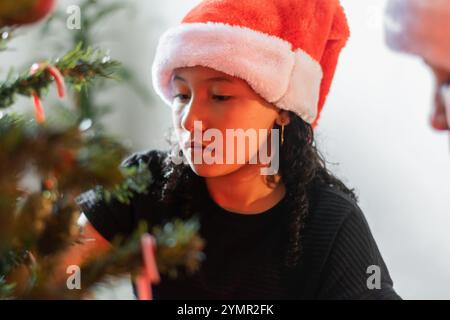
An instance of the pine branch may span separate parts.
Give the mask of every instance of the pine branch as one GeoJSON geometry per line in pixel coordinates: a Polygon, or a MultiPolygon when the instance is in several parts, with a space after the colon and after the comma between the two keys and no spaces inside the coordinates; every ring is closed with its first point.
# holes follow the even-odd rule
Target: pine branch
{"type": "MultiPolygon", "coordinates": [[[[143,233],[148,231],[146,226],[143,222],[136,232],[122,244],[122,240],[118,238],[114,243],[113,248],[105,253],[88,258],[81,268],[81,290],[69,290],[65,283],[58,287],[48,287],[49,282],[45,274],[38,275],[38,281],[32,290],[20,298],[27,299],[81,299],[96,285],[109,281],[112,277],[119,276],[129,273],[135,275],[140,272],[143,264],[143,258],[141,253],[140,240],[143,233]]],[[[201,251],[204,246],[204,241],[197,235],[199,228],[198,217],[185,221],[177,219],[169,223],[163,227],[157,226],[152,229],[152,233],[155,237],[157,242],[156,259],[159,272],[163,275],[173,278],[180,273],[191,274],[197,271],[204,257],[201,251]]],[[[41,266],[36,269],[41,269],[46,266],[41,266]]]]}
{"type": "MultiPolygon", "coordinates": [[[[10,107],[19,95],[32,96],[35,102],[47,93],[50,85],[56,80],[59,90],[64,86],[54,78],[63,79],[75,92],[76,113],[64,110],[66,125],[52,126],[50,120],[39,124],[27,118],[10,113],[0,118],[0,298],[70,299],[83,297],[93,286],[114,276],[130,272],[135,273],[142,267],[140,235],[148,229],[143,227],[129,238],[115,240],[111,251],[88,260],[82,267],[82,290],[68,290],[64,283],[58,288],[50,281],[53,272],[58,268],[61,256],[72,244],[81,242],[75,222],[80,213],[74,198],[86,189],[96,188],[98,196],[109,202],[114,198],[123,203],[129,203],[136,194],[146,193],[153,177],[146,163],[124,168],[120,166],[122,159],[130,152],[114,139],[103,134],[95,120],[100,113],[93,103],[93,91],[103,87],[92,87],[117,76],[133,84],[132,74],[103,52],[90,47],[90,27],[122,6],[120,2],[100,7],[97,0],[84,0],[81,4],[85,13],[87,7],[99,9],[84,19],[82,31],[72,33],[77,47],[58,59],[37,62],[40,68],[31,68],[14,77],[10,75],[0,85],[0,109],[10,107]],[[39,190],[30,190],[22,187],[22,179],[30,176],[39,182],[39,190]],[[95,122],[86,126],[85,121],[95,122]]],[[[191,273],[197,270],[204,257],[201,251],[205,245],[198,234],[199,226],[197,218],[189,221],[176,220],[160,226],[151,226],[151,232],[155,237],[157,246],[156,255],[158,268],[161,274],[176,277],[185,272],[191,273]]],[[[0,33],[0,51],[5,48],[14,30],[9,29],[8,33],[0,33]]]]}
{"type": "MultiPolygon", "coordinates": [[[[80,43],[76,48],[70,51],[60,58],[53,61],[46,62],[55,66],[61,73],[64,77],[66,82],[72,86],[75,90],[80,91],[95,79],[100,78],[105,78],[112,79],[114,71],[119,67],[120,63],[111,59],[100,50],[95,50],[91,47],[83,49],[80,43]]],[[[47,92],[50,85],[54,80],[47,69],[44,69],[31,75],[28,70],[24,72],[12,81],[6,81],[0,84],[0,109],[9,107],[15,102],[16,95],[31,96],[34,92],[41,96],[47,92]]]]}
{"type": "MultiPolygon", "coordinates": [[[[47,280],[56,266],[59,256],[77,240],[77,230],[74,226],[79,213],[75,198],[81,191],[97,186],[97,195],[108,202],[113,198],[128,204],[136,194],[146,193],[153,179],[147,163],[141,161],[136,165],[122,168],[121,164],[127,150],[112,139],[90,129],[83,131],[78,127],[56,128],[46,125],[36,125],[36,123],[16,114],[8,114],[0,119],[0,154],[0,258],[0,276],[3,280],[0,284],[0,292],[5,296],[15,288],[13,284],[18,282],[19,297],[38,298],[79,298],[85,291],[71,291],[65,287],[57,288],[49,287],[47,280]],[[41,182],[41,190],[32,193],[19,189],[18,177],[25,172],[30,165],[35,166],[35,173],[41,182]],[[4,276],[18,271],[21,281],[6,281],[4,276]],[[33,252],[36,259],[30,267],[29,252],[33,252]]],[[[203,241],[197,234],[199,226],[197,218],[186,222],[177,219],[162,226],[152,226],[151,232],[155,237],[158,248],[156,257],[159,271],[169,277],[175,277],[184,272],[190,273],[196,270],[203,258],[201,251],[203,247],[203,241]]],[[[142,265],[139,237],[134,236],[129,239],[117,239],[114,243],[114,249],[106,254],[95,258],[83,266],[83,288],[87,289],[108,277],[134,271],[142,265]]]]}
{"type": "MultiPolygon", "coordinates": [[[[37,216],[44,205],[46,213],[55,212],[73,212],[77,210],[73,198],[84,190],[95,187],[100,184],[107,188],[113,189],[110,193],[114,195],[114,189],[130,193],[123,188],[127,186],[136,192],[144,192],[151,181],[151,175],[145,167],[123,169],[119,166],[128,151],[115,141],[108,137],[92,131],[82,131],[77,127],[55,129],[47,126],[40,126],[13,113],[0,118],[0,194],[0,256],[12,248],[3,245],[13,239],[27,249],[26,243],[32,243],[39,240],[39,231],[34,231],[34,222],[38,223],[37,216]],[[41,190],[31,193],[18,187],[21,177],[26,176],[31,166],[33,169],[33,176],[41,182],[41,190]],[[50,202],[50,206],[44,204],[50,202]]],[[[49,225],[54,220],[53,225],[63,230],[62,235],[66,234],[64,227],[71,219],[60,221],[58,215],[51,215],[52,219],[46,221],[49,225]]],[[[55,229],[50,228],[47,233],[54,234],[59,234],[55,229]]],[[[56,243],[64,244],[64,239],[59,238],[56,243]]]]}

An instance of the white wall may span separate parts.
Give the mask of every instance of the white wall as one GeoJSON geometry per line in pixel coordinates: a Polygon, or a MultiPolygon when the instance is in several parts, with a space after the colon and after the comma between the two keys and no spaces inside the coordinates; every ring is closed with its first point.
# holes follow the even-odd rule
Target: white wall
{"type": "MultiPolygon", "coordinates": [[[[351,39],[343,52],[333,85],[317,133],[319,145],[329,161],[340,165],[332,165],[333,170],[351,186],[356,188],[360,197],[360,204],[369,222],[399,294],[406,299],[450,299],[450,234],[449,183],[450,173],[449,136],[432,131],[427,122],[431,100],[431,75],[421,61],[415,58],[390,52],[383,43],[382,30],[382,16],[385,0],[342,0],[348,16],[352,32],[351,39]]],[[[151,86],[150,68],[158,35],[169,26],[176,24],[192,5],[200,2],[192,0],[140,1],[131,1],[137,5],[135,12],[124,14],[104,25],[101,31],[104,46],[110,48],[112,56],[132,66],[143,83],[151,86]]],[[[171,121],[169,110],[155,97],[154,101],[144,104],[127,89],[119,89],[103,97],[106,101],[111,98],[121,106],[107,121],[111,131],[132,142],[135,150],[165,147],[163,136],[171,121]]],[[[18,48],[37,48],[18,55],[0,55],[1,66],[26,60],[44,49],[31,33],[14,42],[18,48]]],[[[118,291],[105,290],[100,298],[130,297],[130,288],[125,285],[118,291]]],[[[76,1],[60,1],[62,6],[76,1]]]]}

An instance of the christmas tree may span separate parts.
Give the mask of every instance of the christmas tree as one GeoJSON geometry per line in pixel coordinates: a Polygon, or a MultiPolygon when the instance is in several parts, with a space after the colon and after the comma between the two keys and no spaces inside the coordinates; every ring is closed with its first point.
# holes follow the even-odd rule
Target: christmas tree
{"type": "MultiPolygon", "coordinates": [[[[6,80],[0,82],[0,299],[77,299],[85,297],[93,286],[115,275],[129,273],[144,281],[152,282],[158,276],[147,271],[154,253],[157,272],[175,277],[180,267],[192,272],[198,268],[202,258],[203,241],[198,235],[198,221],[194,219],[187,221],[176,220],[164,226],[148,226],[143,223],[130,238],[114,240],[111,250],[86,260],[81,268],[81,290],[68,290],[66,283],[51,281],[64,253],[73,245],[83,241],[76,223],[80,213],[75,201],[76,197],[85,190],[94,189],[97,197],[103,201],[114,199],[127,203],[131,201],[134,194],[147,192],[152,180],[152,174],[144,163],[127,167],[121,166],[122,161],[130,151],[119,142],[108,135],[98,123],[101,113],[96,112],[92,97],[92,87],[100,81],[113,81],[126,74],[125,69],[102,50],[94,49],[84,35],[78,34],[72,41],[78,41],[74,48],[54,59],[36,62],[18,74],[9,74],[6,80]],[[59,97],[74,97],[75,110],[59,106],[51,108],[64,115],[64,121],[48,116],[41,102],[55,83],[59,97]],[[34,109],[34,116],[8,111],[19,95],[29,97],[34,109]]],[[[32,23],[46,16],[54,8],[54,0],[3,0],[0,4],[0,50],[7,50],[9,42],[22,24],[32,23]]],[[[96,2],[87,0],[83,5],[92,5],[96,2]]]]}

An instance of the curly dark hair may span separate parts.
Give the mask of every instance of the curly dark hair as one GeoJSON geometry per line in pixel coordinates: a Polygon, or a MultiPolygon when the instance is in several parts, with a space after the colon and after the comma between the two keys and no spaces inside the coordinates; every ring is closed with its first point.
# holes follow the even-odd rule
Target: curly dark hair
{"type": "MultiPolygon", "coordinates": [[[[312,194],[317,186],[324,185],[334,188],[348,195],[357,203],[357,198],[353,189],[349,189],[345,184],[327,169],[325,160],[317,148],[314,139],[314,132],[312,126],[304,121],[293,112],[289,112],[290,122],[284,129],[284,143],[280,147],[279,174],[286,188],[288,215],[284,218],[287,231],[285,263],[285,267],[293,267],[297,265],[302,252],[301,239],[306,220],[311,209],[312,194]]],[[[187,163],[174,164],[169,156],[164,160],[163,171],[164,180],[161,186],[161,200],[171,204],[178,203],[183,209],[183,217],[187,218],[192,215],[195,210],[195,199],[192,190],[197,190],[198,184],[203,178],[196,175],[187,163]]],[[[178,144],[173,138],[173,130],[167,138],[172,147],[172,154],[181,155],[178,144]]],[[[281,129],[276,123],[273,129],[281,129]]]]}

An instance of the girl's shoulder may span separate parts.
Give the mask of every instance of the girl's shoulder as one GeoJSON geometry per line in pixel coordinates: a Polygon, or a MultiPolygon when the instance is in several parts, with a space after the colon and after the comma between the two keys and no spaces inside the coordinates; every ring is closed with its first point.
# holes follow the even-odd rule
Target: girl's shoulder
{"type": "Polygon", "coordinates": [[[124,167],[128,167],[141,164],[142,163],[146,164],[152,173],[153,174],[157,175],[162,173],[164,167],[168,165],[169,151],[165,150],[155,149],[148,149],[150,150],[145,150],[137,152],[131,154],[122,161],[121,166],[124,167]]]}
{"type": "Polygon", "coordinates": [[[171,156],[171,150],[151,149],[147,150],[139,151],[131,154],[122,161],[121,166],[126,167],[144,165],[149,171],[151,175],[151,179],[150,188],[156,190],[162,191],[161,188],[166,185],[175,172],[181,171],[180,169],[174,170],[177,168],[176,163],[171,156]]]}
{"type": "Polygon", "coordinates": [[[372,233],[365,214],[359,205],[356,197],[342,190],[335,186],[329,185],[320,185],[314,189],[310,212],[307,225],[313,230],[323,232],[323,235],[328,234],[332,244],[336,241],[336,235],[344,233],[347,228],[364,235],[364,238],[372,238],[372,233]]]}
{"type": "Polygon", "coordinates": [[[201,179],[193,173],[189,166],[177,161],[178,159],[173,157],[173,153],[169,150],[152,149],[133,153],[124,160],[121,165],[124,167],[139,165],[144,165],[149,169],[151,177],[147,190],[144,195],[136,195],[136,199],[144,200],[145,203],[150,204],[150,201],[154,201],[159,205],[166,205],[170,208],[176,209],[178,205],[187,204],[193,201],[194,196],[192,191],[197,189],[201,179]]]}
{"type": "Polygon", "coordinates": [[[331,185],[320,185],[315,191],[313,207],[303,236],[304,256],[304,261],[308,261],[307,270],[302,286],[308,287],[317,285],[312,275],[323,274],[321,288],[316,288],[316,294],[325,299],[335,298],[348,299],[372,298],[399,299],[393,288],[393,282],[364,213],[353,196],[331,185]],[[382,287],[378,290],[369,290],[367,284],[370,268],[376,268],[380,270],[382,287]]]}
{"type": "MultiPolygon", "coordinates": [[[[81,213],[83,213],[98,232],[106,239],[110,241],[119,234],[127,236],[132,234],[141,218],[150,218],[146,216],[148,209],[156,206],[160,197],[161,187],[164,183],[164,170],[169,157],[169,152],[155,149],[132,153],[121,161],[120,166],[125,168],[142,165],[147,166],[150,172],[150,180],[146,192],[138,192],[132,191],[133,196],[131,197],[130,201],[125,203],[114,197],[107,201],[103,197],[99,197],[97,191],[98,186],[85,191],[74,199],[81,213]],[[142,212],[146,213],[142,216],[142,212]]],[[[151,219],[157,218],[155,214],[151,219]]]]}
{"type": "Polygon", "coordinates": [[[358,212],[362,214],[361,208],[359,207],[356,196],[348,192],[343,191],[336,186],[321,183],[314,186],[312,193],[311,202],[312,208],[313,206],[313,211],[329,212],[329,210],[323,210],[329,207],[334,209],[333,212],[337,215],[344,219],[350,215],[351,213],[358,212]]]}

